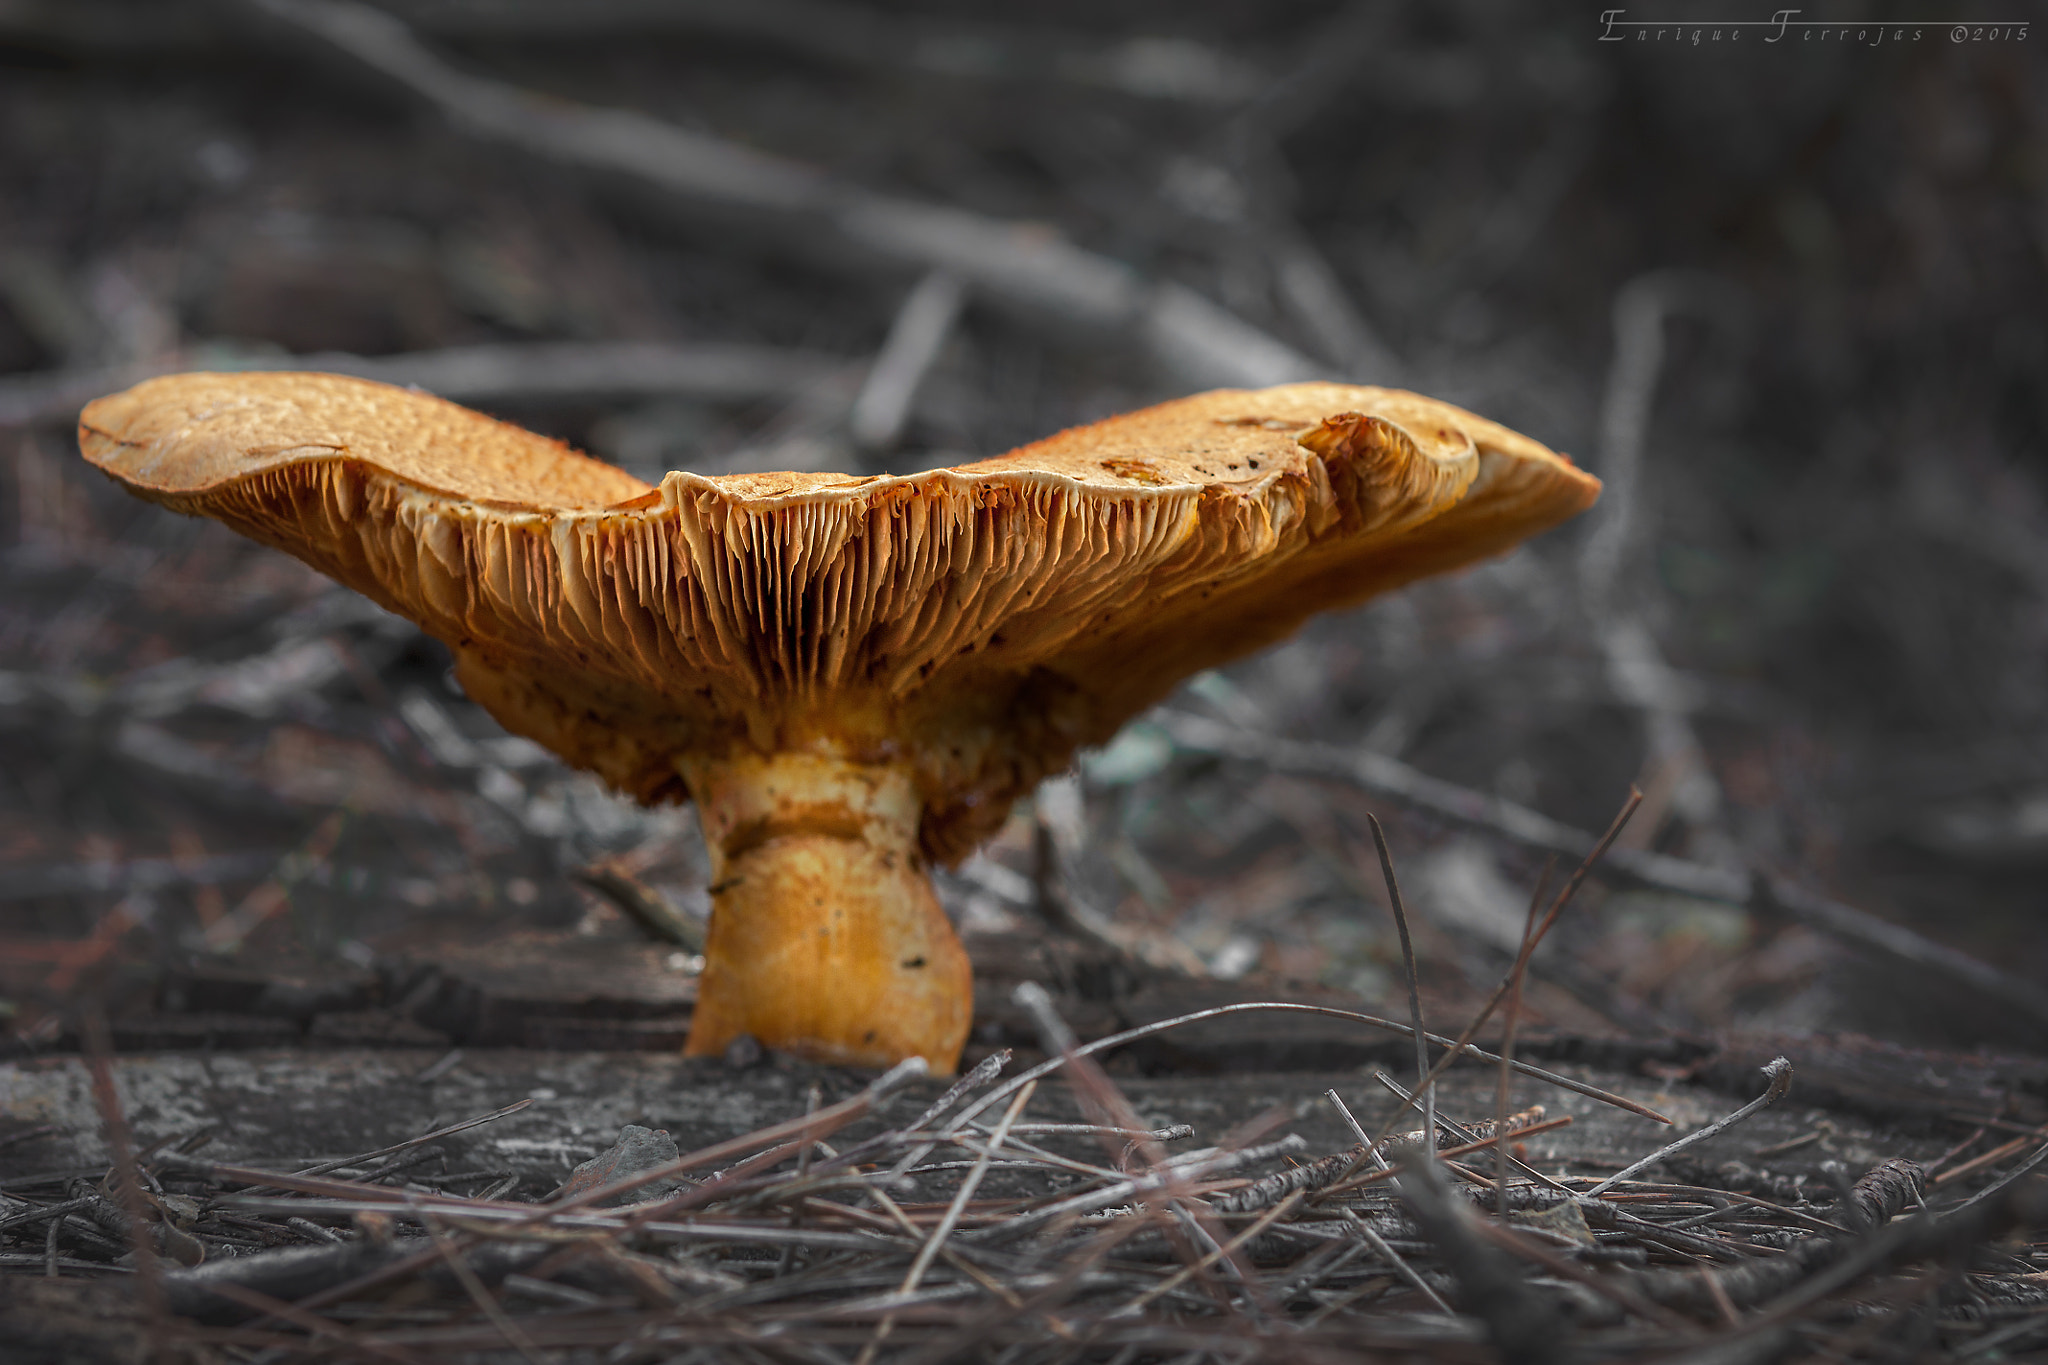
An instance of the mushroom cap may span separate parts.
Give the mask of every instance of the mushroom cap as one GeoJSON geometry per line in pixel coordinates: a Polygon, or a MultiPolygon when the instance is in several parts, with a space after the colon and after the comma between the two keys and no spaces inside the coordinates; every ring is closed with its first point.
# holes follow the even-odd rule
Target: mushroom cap
{"type": "Polygon", "coordinates": [[[551,440],[421,393],[347,377],[302,373],[200,374],[161,377],[88,405],[79,424],[85,457],[142,497],[217,520],[304,560],[450,644],[466,691],[505,724],[645,802],[686,797],[679,757],[810,748],[912,767],[926,808],[919,839],[929,857],[954,862],[999,825],[1012,801],[1194,673],[1284,638],[1308,617],[1495,554],[1591,505],[1599,482],[1538,443],[1453,406],[1403,391],[1320,383],[1206,393],[1066,431],[992,460],[908,476],[669,473],[657,488],[551,440]]]}

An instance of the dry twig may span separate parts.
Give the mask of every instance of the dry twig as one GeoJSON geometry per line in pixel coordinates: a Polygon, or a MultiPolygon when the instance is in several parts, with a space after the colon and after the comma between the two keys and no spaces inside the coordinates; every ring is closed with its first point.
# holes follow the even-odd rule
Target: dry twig
{"type": "Polygon", "coordinates": [[[1182,284],[1147,282],[1125,265],[1078,247],[1047,227],[994,221],[967,212],[869,192],[807,167],[627,110],[599,109],[533,93],[459,71],[424,46],[398,18],[354,0],[249,0],[255,8],[311,34],[431,103],[457,127],[476,136],[584,170],[623,177],[662,194],[684,212],[749,223],[793,252],[833,265],[849,257],[906,273],[944,270],[993,303],[1138,347],[1186,383],[1256,387],[1317,376],[1321,367],[1182,284]]]}
{"type": "MultiPolygon", "coordinates": [[[[2025,1013],[2031,1019],[2048,1022],[2048,991],[1908,929],[1806,889],[1784,877],[1722,869],[1647,850],[1614,848],[1607,851],[1600,868],[1615,880],[1741,907],[1767,916],[1780,915],[1897,962],[1932,971],[2025,1013]]],[[[1519,804],[1431,777],[1387,755],[1243,732],[1190,713],[1155,713],[1160,725],[1183,751],[1250,763],[1291,775],[1337,781],[1440,817],[1542,851],[1582,859],[1599,844],[1595,837],[1519,804]]]]}

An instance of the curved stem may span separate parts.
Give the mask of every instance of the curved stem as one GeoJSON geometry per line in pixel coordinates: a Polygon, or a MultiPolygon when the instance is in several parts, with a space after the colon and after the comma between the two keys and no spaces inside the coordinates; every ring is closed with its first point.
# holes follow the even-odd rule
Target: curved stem
{"type": "Polygon", "coordinates": [[[883,1066],[921,1055],[936,1075],[952,1073],[972,1019],[972,972],[967,956],[938,903],[916,844],[921,805],[907,769],[812,753],[742,754],[711,761],[689,760],[684,773],[697,802],[711,859],[713,905],[699,994],[685,1055],[717,1055],[744,1033],[767,1046],[838,1065],[883,1066]]]}

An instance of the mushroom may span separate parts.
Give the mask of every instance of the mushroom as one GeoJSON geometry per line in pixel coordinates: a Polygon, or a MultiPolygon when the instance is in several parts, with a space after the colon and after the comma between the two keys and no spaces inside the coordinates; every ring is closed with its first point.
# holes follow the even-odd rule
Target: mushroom
{"type": "Polygon", "coordinates": [[[1312,615],[1499,552],[1591,505],[1599,483],[1538,443],[1450,405],[1405,392],[1321,383],[1202,394],[1061,433],[998,458],[909,476],[670,473],[655,487],[554,441],[418,392],[328,374],[243,373],[163,376],[88,405],[80,420],[84,456],[135,493],[179,511],[213,517],[357,589],[450,645],[463,689],[502,723],[644,803],[695,799],[711,857],[714,906],[688,1055],[718,1054],[739,1035],[826,1062],[876,1066],[919,1055],[939,1074],[952,1071],[971,1021],[971,967],[930,886],[928,864],[954,864],[999,828],[1014,801],[1194,673],[1285,637],[1312,615]]]}

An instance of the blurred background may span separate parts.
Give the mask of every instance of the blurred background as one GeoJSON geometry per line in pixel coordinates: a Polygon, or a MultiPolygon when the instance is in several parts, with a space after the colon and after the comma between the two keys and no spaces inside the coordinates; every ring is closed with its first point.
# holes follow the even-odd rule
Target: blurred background
{"type": "Polygon", "coordinates": [[[930,4],[808,0],[4,0],[0,22],[0,984],[13,1050],[64,1045],[63,1003],[101,992],[136,1042],[463,1039],[397,965],[523,932],[605,948],[646,943],[621,904],[650,895],[685,921],[659,962],[685,972],[705,878],[689,810],[639,811],[499,729],[452,686],[441,646],[285,557],[125,497],[76,457],[79,404],[154,373],[195,368],[330,368],[418,386],[552,434],[628,469],[913,471],[993,454],[1060,428],[1198,389],[1322,376],[1409,387],[1470,407],[1569,453],[1608,481],[1596,511],[1503,559],[1321,622],[1287,645],[1203,678],[1036,799],[942,888],[984,966],[1037,960],[1046,916],[1158,976],[1222,988],[1398,999],[1401,967],[1364,816],[1387,818],[1435,1006],[1455,1010],[1499,979],[1546,861],[1499,802],[1598,833],[1636,785],[1645,801],[1621,839],[1655,875],[1590,881],[1537,959],[1528,1025],[1582,1037],[1854,1030],[1911,1045],[2036,1049],[2048,1044],[2048,289],[2048,77],[2021,4],[1827,3],[1774,30],[1761,4],[1602,10],[1501,3],[930,4]],[[1418,774],[1494,799],[1469,821],[1397,797],[1418,774]],[[1190,719],[1299,743],[1230,757],[1187,741],[1190,719]],[[314,994],[180,1034],[175,1017],[239,1007],[288,975],[314,994]],[[2003,973],[1989,989],[1935,944],[2003,973]]]}

